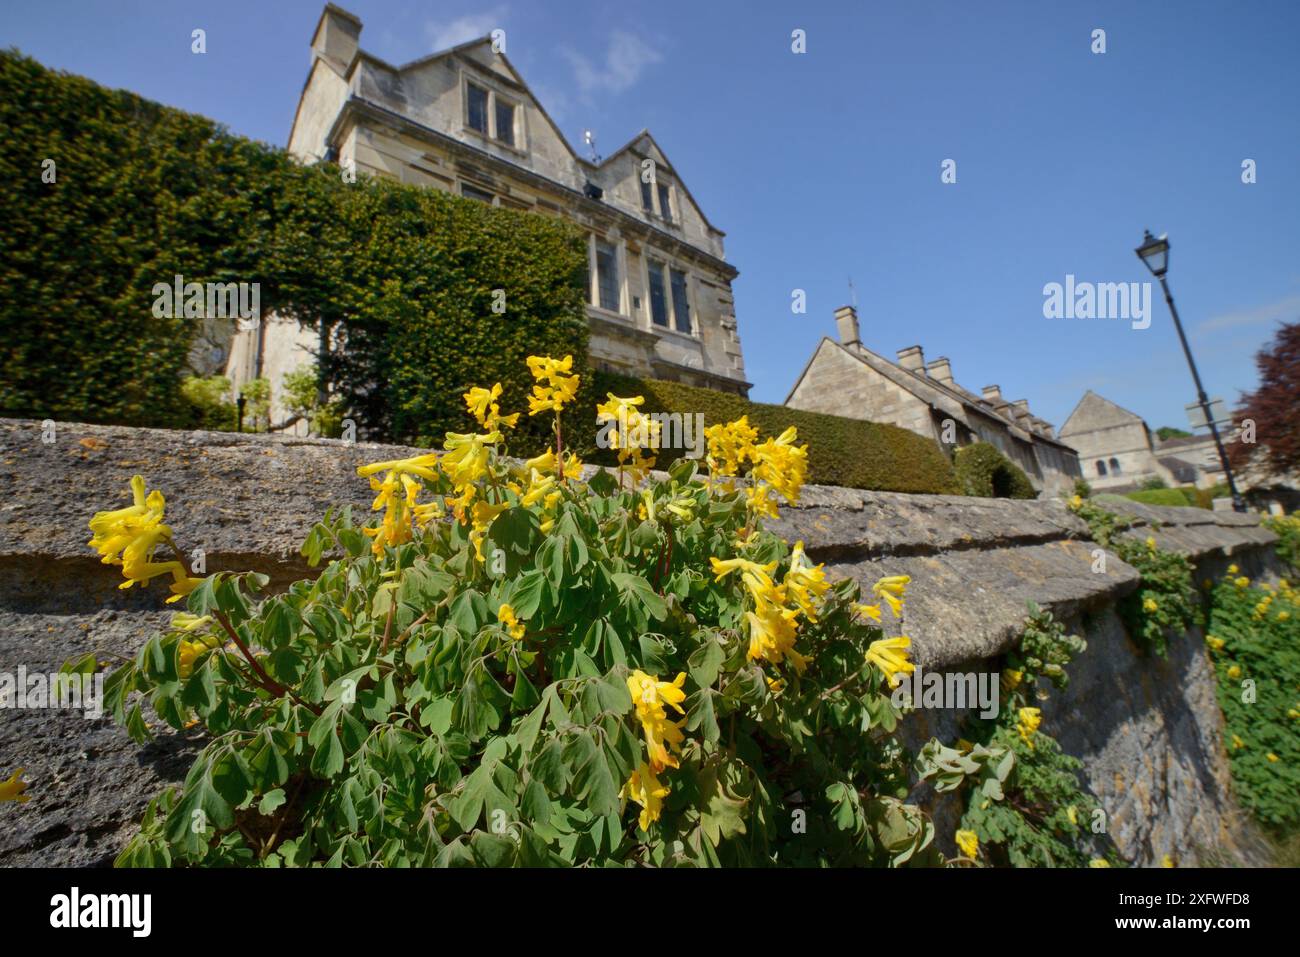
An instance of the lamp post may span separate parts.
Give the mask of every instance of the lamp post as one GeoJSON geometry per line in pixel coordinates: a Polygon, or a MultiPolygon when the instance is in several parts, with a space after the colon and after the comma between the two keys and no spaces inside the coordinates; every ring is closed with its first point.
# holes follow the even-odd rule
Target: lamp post
{"type": "Polygon", "coordinates": [[[1155,237],[1146,229],[1142,244],[1134,251],[1155,277],[1159,280],[1197,390],[1198,401],[1214,440],[1230,493],[1235,512],[1247,512],[1247,505],[1237,489],[1224,446],[1211,412],[1208,399],[1204,390],[1166,280],[1170,245],[1166,235],[1155,237]]]}

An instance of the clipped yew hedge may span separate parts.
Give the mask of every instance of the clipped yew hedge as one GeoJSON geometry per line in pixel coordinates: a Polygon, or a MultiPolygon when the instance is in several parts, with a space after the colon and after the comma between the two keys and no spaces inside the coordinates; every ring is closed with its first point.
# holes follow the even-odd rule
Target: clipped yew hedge
{"type": "Polygon", "coordinates": [[[964,494],[972,496],[1026,499],[1037,498],[1037,493],[1025,473],[992,444],[977,441],[971,445],[958,449],[953,458],[957,479],[964,494]]]}
{"type": "MultiPolygon", "coordinates": [[[[644,395],[643,412],[703,413],[706,427],[745,416],[765,436],[778,435],[788,426],[797,426],[800,444],[809,444],[809,482],[875,490],[939,494],[959,494],[959,488],[951,464],[935,443],[900,427],[750,401],[737,395],[666,381],[599,372],[594,374],[594,390],[602,400],[608,391],[620,396],[644,395]]],[[[681,449],[659,451],[658,463],[661,467],[683,455],[681,449]]]]}
{"type": "MultiPolygon", "coordinates": [[[[522,359],[529,354],[574,355],[576,366],[585,366],[588,331],[582,304],[586,246],[579,229],[563,221],[488,206],[434,190],[361,177],[347,184],[334,164],[303,167],[279,149],[232,135],[213,121],[47,68],[14,50],[0,53],[0,269],[0,415],[170,428],[198,427],[202,420],[180,390],[198,320],[153,316],[153,286],[181,274],[187,282],[258,282],[261,309],[327,328],[334,346],[318,363],[324,387],[340,400],[359,437],[418,444],[473,425],[459,396],[473,383],[502,381],[504,407],[523,407],[532,380],[522,359]]],[[[549,433],[545,422],[524,421],[516,449],[540,448],[549,433]]]]}

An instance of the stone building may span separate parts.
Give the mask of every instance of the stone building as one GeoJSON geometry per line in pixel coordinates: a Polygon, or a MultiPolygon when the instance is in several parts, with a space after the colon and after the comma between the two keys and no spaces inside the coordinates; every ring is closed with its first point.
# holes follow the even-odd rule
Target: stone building
{"type": "Polygon", "coordinates": [[[986,385],[978,396],[955,382],[949,359],[941,357],[927,363],[919,344],[898,351],[896,363],[866,348],[860,340],[858,316],[853,306],[842,306],[834,312],[840,341],[823,338],[787,397],[785,406],[896,425],[933,439],[948,449],[983,441],[995,446],[1024,471],[1036,489],[1049,495],[1065,493],[1081,472],[1075,451],[1056,436],[1052,425],[1030,412],[1027,399],[1005,400],[998,385],[986,385]]]}
{"type": "MultiPolygon", "coordinates": [[[[305,162],[336,161],[342,170],[426,186],[506,208],[562,217],[578,224],[588,233],[590,358],[596,368],[688,383],[743,395],[748,393],[731,284],[739,272],[725,260],[724,235],[705,215],[679,173],[648,131],[644,130],[603,160],[593,161],[578,155],[505,55],[487,36],[397,67],[359,48],[361,20],[331,3],[326,5],[311,41],[311,64],[290,132],[288,151],[305,162]]],[[[259,330],[242,332],[232,346],[227,373],[239,382],[260,374],[278,382],[284,373],[311,359],[315,334],[272,316],[259,330]]]]}
{"type": "Polygon", "coordinates": [[[1084,395],[1061,428],[1060,435],[1077,449],[1084,476],[1094,489],[1119,492],[1136,489],[1149,479],[1158,478],[1170,486],[1185,485],[1211,487],[1223,481],[1223,472],[1212,437],[1207,435],[1159,440],[1140,416],[1089,390],[1084,395]]]}

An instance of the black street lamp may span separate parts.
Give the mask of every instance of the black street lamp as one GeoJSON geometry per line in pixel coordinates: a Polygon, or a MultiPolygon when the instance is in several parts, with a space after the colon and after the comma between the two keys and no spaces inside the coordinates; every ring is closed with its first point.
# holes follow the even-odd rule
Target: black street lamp
{"type": "Polygon", "coordinates": [[[1238,512],[1247,512],[1247,505],[1237,489],[1224,447],[1210,409],[1209,403],[1203,387],[1166,280],[1170,245],[1166,235],[1155,237],[1146,229],[1143,242],[1135,251],[1154,276],[1159,280],[1197,390],[1199,404],[1212,433],[1231,496],[1234,510],[1238,512]]]}

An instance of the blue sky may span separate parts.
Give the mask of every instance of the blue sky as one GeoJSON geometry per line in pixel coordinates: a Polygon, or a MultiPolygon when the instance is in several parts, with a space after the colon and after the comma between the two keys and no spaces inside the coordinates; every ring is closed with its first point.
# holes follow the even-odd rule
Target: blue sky
{"type": "MultiPolygon", "coordinates": [[[[365,23],[361,46],[392,63],[407,61],[497,27],[506,29],[509,55],[575,145],[589,127],[606,153],[648,126],[713,222],[726,231],[743,346],[754,399],[781,402],[821,336],[834,334],[832,310],[849,299],[848,276],[854,282],[865,344],[886,355],[918,342],[929,357],[948,356],[957,380],[973,390],[992,382],[1059,426],[1088,387],[1143,415],[1152,426],[1185,424],[1183,407],[1195,394],[1157,286],[1150,329],[1115,320],[1050,320],[1043,317],[1044,284],[1063,281],[1126,282],[1151,279],[1133,253],[1145,227],[1171,236],[1170,282],[1210,394],[1233,399],[1256,382],[1253,355],[1281,321],[1300,319],[1300,91],[1300,4],[1292,2],[907,3],[662,2],[651,5],[580,2],[346,0],[365,23]],[[791,314],[791,290],[807,290],[808,313],[791,314]],[[790,33],[806,30],[807,53],[791,53],[790,33]],[[1241,183],[1242,160],[1256,160],[1257,183],[1241,183]],[[941,184],[940,166],[955,159],[957,183],[941,184]],[[1106,30],[1106,53],[1090,52],[1096,28],[1106,30]]],[[[214,118],[240,134],[283,146],[309,63],[309,40],[323,4],[315,0],[79,2],[44,0],[6,9],[0,39],[46,64],[214,118]],[[190,54],[190,31],[207,30],[207,55],[190,54]]]]}

